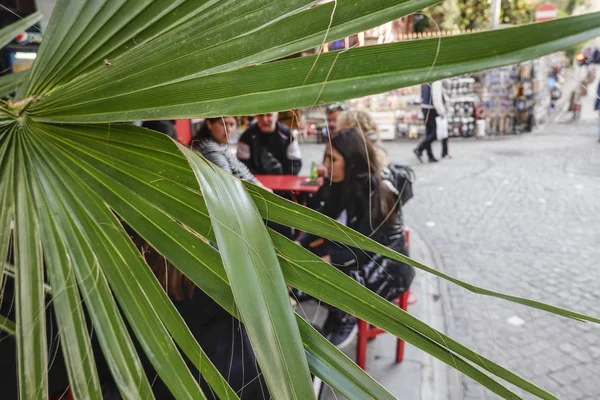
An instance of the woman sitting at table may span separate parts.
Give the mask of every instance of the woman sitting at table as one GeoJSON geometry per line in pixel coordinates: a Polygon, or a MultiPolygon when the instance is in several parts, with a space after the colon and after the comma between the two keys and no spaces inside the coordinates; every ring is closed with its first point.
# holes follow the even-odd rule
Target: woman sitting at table
{"type": "MultiPolygon", "coordinates": [[[[235,131],[237,122],[234,117],[220,117],[216,118],[206,118],[197,133],[192,142],[192,148],[200,153],[207,159],[216,165],[238,178],[244,180],[251,182],[268,190],[273,191],[271,189],[264,186],[239,159],[233,156],[229,147],[229,135],[235,131]]],[[[291,239],[295,236],[293,229],[270,221],[266,221],[267,225],[283,235],[291,239]]]]}
{"type": "Polygon", "coordinates": [[[207,159],[219,167],[230,173],[237,178],[261,185],[260,183],[244,164],[235,157],[233,155],[229,146],[229,135],[235,131],[237,123],[235,117],[218,117],[216,118],[206,118],[197,133],[192,143],[192,148],[200,153],[207,159]]]}
{"type": "MultiPolygon", "coordinates": [[[[332,136],[325,152],[323,161],[326,172],[325,184],[317,194],[320,212],[390,248],[407,255],[402,213],[394,194],[387,187],[378,171],[376,153],[370,141],[365,141],[361,134],[353,129],[342,129],[332,136]]],[[[345,246],[305,233],[297,239],[300,244],[388,300],[392,300],[408,289],[414,273],[412,267],[362,250],[345,246]]],[[[333,344],[341,348],[350,343],[357,330],[356,318],[334,308],[330,312],[322,329],[333,344]]]]}

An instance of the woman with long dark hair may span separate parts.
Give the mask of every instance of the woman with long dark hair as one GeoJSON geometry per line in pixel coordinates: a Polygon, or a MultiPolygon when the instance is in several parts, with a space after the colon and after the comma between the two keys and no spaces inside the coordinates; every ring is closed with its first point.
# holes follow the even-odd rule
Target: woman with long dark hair
{"type": "MultiPolygon", "coordinates": [[[[407,255],[401,208],[398,200],[383,180],[379,172],[377,156],[372,144],[354,129],[342,129],[332,136],[324,155],[323,163],[326,171],[326,182],[317,194],[318,208],[320,212],[390,248],[407,255]]],[[[414,274],[412,267],[362,250],[345,246],[308,234],[303,234],[297,239],[300,244],[314,253],[387,299],[392,300],[408,288],[414,274]]],[[[350,343],[356,332],[356,319],[340,310],[331,309],[323,329],[332,343],[341,348],[350,343]]]]}

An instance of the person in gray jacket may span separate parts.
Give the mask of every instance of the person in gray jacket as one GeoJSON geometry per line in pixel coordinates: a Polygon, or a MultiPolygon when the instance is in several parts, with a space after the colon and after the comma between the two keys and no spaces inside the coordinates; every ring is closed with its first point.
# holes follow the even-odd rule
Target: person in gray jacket
{"type": "Polygon", "coordinates": [[[206,118],[198,131],[192,143],[192,149],[199,152],[207,159],[227,172],[240,179],[252,182],[256,184],[260,184],[256,178],[244,164],[233,155],[229,146],[229,135],[236,130],[237,120],[233,117],[219,117],[215,118],[206,118]]]}

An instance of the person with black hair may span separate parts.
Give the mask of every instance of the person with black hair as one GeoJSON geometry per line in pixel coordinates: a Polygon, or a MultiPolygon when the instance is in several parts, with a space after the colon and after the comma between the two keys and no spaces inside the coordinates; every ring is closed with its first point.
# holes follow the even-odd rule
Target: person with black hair
{"type": "Polygon", "coordinates": [[[236,177],[256,184],[260,184],[243,162],[234,157],[229,146],[229,137],[236,130],[237,120],[233,117],[218,117],[214,118],[206,118],[202,124],[191,144],[193,149],[199,152],[207,159],[219,167],[236,177]]]}
{"type": "MultiPolygon", "coordinates": [[[[317,194],[318,210],[324,214],[376,241],[408,256],[400,202],[384,182],[378,168],[378,161],[373,145],[354,129],[342,129],[332,136],[325,152],[323,161],[326,172],[326,182],[317,194]]],[[[414,270],[408,265],[387,259],[379,255],[342,245],[304,232],[297,240],[298,243],[388,300],[392,300],[408,289],[414,275],[414,270]]],[[[331,309],[323,329],[330,341],[341,349],[351,342],[357,330],[356,318],[336,309],[331,309]]]]}

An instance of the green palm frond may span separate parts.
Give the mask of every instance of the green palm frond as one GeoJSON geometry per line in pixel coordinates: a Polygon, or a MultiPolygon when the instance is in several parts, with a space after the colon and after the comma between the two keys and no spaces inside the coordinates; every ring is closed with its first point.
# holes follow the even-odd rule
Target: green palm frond
{"type": "MultiPolygon", "coordinates": [[[[314,212],[231,177],[186,148],[155,132],[114,122],[148,119],[166,119],[249,114],[317,105],[522,61],[561,49],[600,35],[600,13],[501,30],[467,35],[372,46],[284,60],[286,56],[362,31],[435,4],[436,0],[340,0],[323,4],[310,0],[220,0],[59,0],[31,71],[0,78],[0,97],[21,89],[18,96],[0,104],[0,280],[15,279],[15,322],[0,314],[0,330],[16,336],[20,398],[48,399],[46,297],[51,296],[67,373],[75,398],[101,398],[100,383],[89,332],[91,326],[123,398],[154,398],[140,356],[146,357],[176,399],[206,397],[185,360],[190,360],[219,399],[238,397],[204,352],[123,227],[124,222],[218,304],[244,324],[273,398],[314,398],[309,373],[315,374],[347,397],[389,399],[393,396],[292,311],[286,291],[287,283],[382,328],[461,371],[504,398],[519,398],[502,380],[546,400],[556,397],[392,305],[314,256],[264,226],[265,218],[408,263],[474,292],[500,298],[575,319],[599,323],[599,319],[530,300],[499,293],[464,282],[394,252],[314,212]],[[14,254],[14,267],[9,271],[4,261],[14,254]]],[[[37,14],[0,31],[0,46],[40,18],[37,14]]]]}

